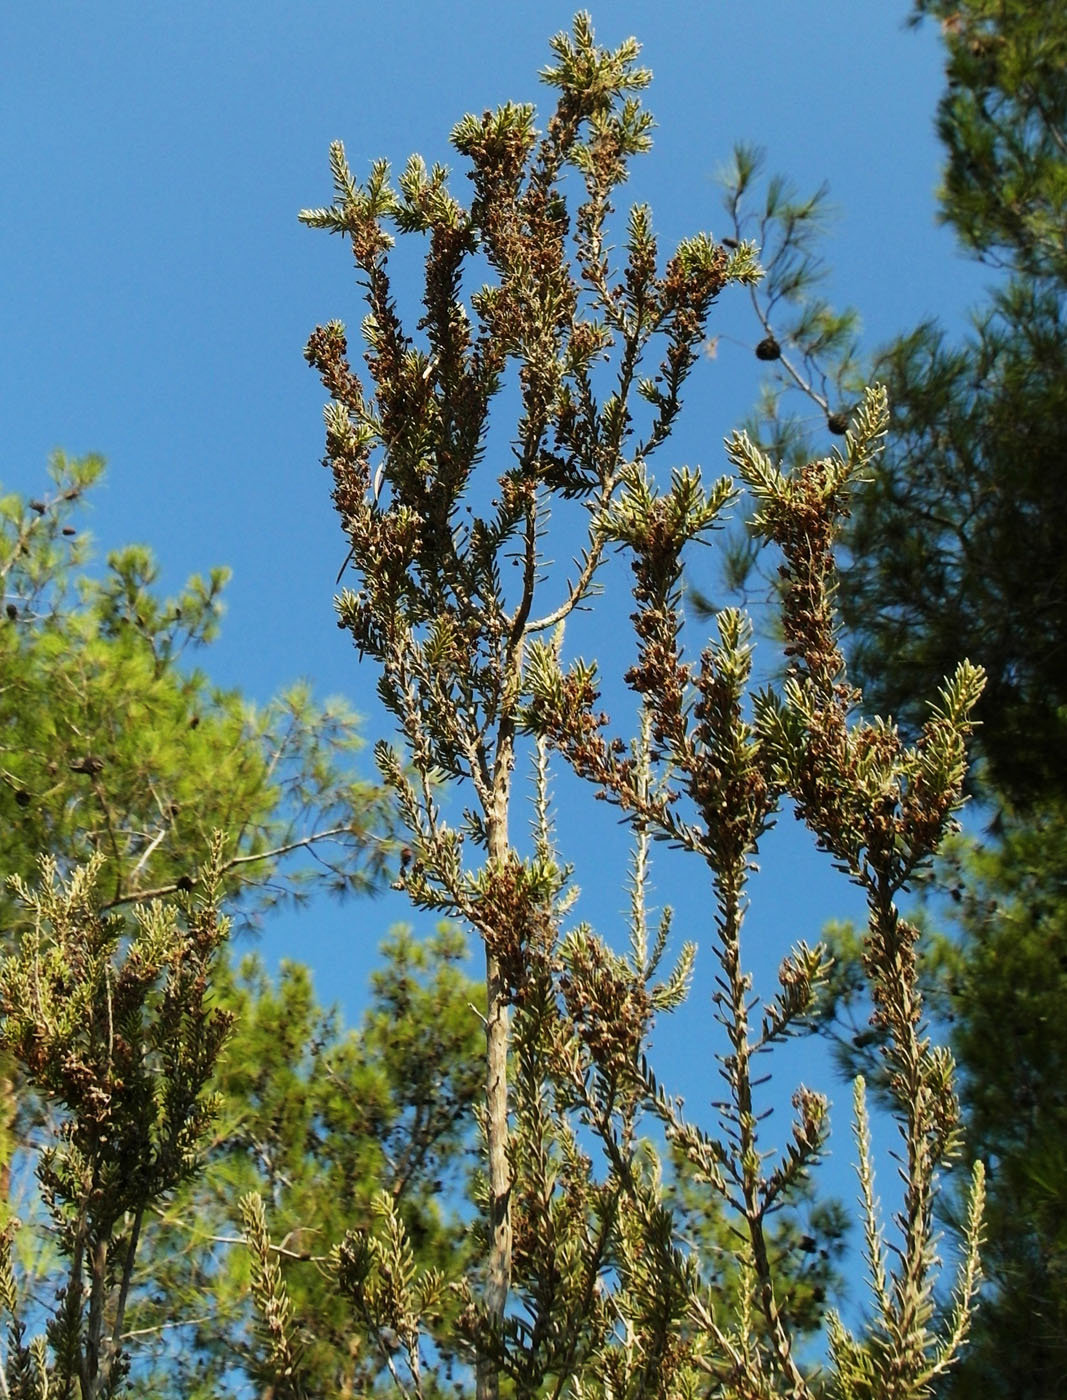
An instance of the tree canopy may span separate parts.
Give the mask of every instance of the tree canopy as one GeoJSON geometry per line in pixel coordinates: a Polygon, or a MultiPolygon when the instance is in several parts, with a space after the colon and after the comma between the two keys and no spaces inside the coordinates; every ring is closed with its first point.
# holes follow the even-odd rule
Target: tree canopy
{"type": "MultiPolygon", "coordinates": [[[[113,1276],[90,1272],[97,1302],[88,1321],[66,1315],[66,1361],[52,1357],[53,1384],[68,1370],[121,1389],[123,1327],[142,1338],[136,1376],[158,1395],[218,1395],[262,1363],[251,1328],[238,1198],[252,1189],[268,1193],[277,1223],[288,1221],[313,1244],[286,1257],[304,1311],[316,1309],[317,1365],[325,1378],[375,1376],[383,1362],[353,1353],[314,1261],[389,1181],[423,1255],[457,1248],[458,1216],[435,1200],[439,1182],[454,1177],[469,1145],[471,1003],[479,993],[459,969],[464,950],[453,932],[416,945],[400,931],[388,942],[364,1028],[346,1029],[315,999],[308,969],[291,962],[273,983],[254,954],[230,957],[215,908],[222,900],[254,925],[286,894],[374,892],[385,876],[392,841],[389,803],[351,764],[360,741],[354,717],[341,701],[318,706],[303,682],[261,709],[236,692],[222,692],[189,660],[217,635],[226,570],[192,579],[173,600],[157,596],[157,563],[143,546],[118,550],[96,574],[80,516],[104,463],[55,455],[48,488],[31,500],[8,494],[0,506],[5,616],[0,633],[5,679],[0,698],[4,753],[0,805],[7,821],[2,904],[10,989],[5,1009],[3,1208],[27,1220],[11,1255],[5,1305],[31,1326],[17,1294],[60,1286],[35,1176],[41,1137],[75,1130],[85,1111],[80,1100],[59,1100],[25,1036],[54,1036],[53,1060],[77,1053],[82,1018],[99,1012],[108,977],[126,976],[115,948],[141,928],[151,947],[139,987],[149,1001],[132,1015],[154,1015],[157,980],[187,957],[182,928],[219,928],[210,956],[210,999],[229,1031],[225,1046],[218,1036],[196,1074],[211,1114],[189,1123],[189,1141],[154,1179],[115,1185],[139,1192],[135,1234],[122,1236],[127,1203],[90,1231],[114,1231],[112,1249],[129,1248],[118,1301],[108,1300],[113,1276]],[[25,1028],[25,978],[82,961],[80,938],[92,952],[83,979],[64,982],[68,1011],[52,1002],[25,1028]],[[38,852],[54,861],[38,895],[38,852]]],[[[147,1044],[127,1112],[130,1132],[148,1094],[176,1092],[163,1051],[147,1044]]],[[[9,1354],[32,1388],[48,1370],[43,1355],[15,1348],[9,1354]]],[[[118,1129],[109,1128],[97,1147],[104,1157],[118,1129]]],[[[68,1256],[70,1269],[85,1270],[85,1258],[68,1256]]]]}

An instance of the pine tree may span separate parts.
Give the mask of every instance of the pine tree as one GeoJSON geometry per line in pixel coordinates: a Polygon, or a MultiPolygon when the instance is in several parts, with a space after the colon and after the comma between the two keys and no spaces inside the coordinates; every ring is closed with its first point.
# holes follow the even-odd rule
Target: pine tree
{"type": "Polygon", "coordinates": [[[945,1393],[957,1400],[980,1396],[1050,1400],[1067,1386],[1067,1227],[1067,1102],[1064,1095],[1067,1043],[1062,1008],[1067,988],[1067,903],[1062,886],[1067,852],[1067,823],[1059,807],[1038,815],[1009,819],[996,839],[979,841],[960,858],[959,903],[953,905],[958,938],[944,950],[943,1001],[953,1024],[952,1042],[961,1064],[961,1093],[968,1143],[990,1163],[986,1245],[982,1254],[991,1289],[976,1314],[972,1346],[945,1393]]]}
{"type": "Polygon", "coordinates": [[[138,905],[131,919],[101,913],[96,887],[101,861],[97,858],[62,882],[54,860],[43,859],[37,889],[15,878],[12,888],[30,918],[17,950],[0,962],[0,1043],[49,1112],[46,1143],[37,1154],[36,1172],[60,1275],[52,1307],[25,1279],[14,1258],[20,1223],[11,1218],[0,1238],[0,1304],[9,1319],[2,1392],[22,1400],[54,1394],[102,1400],[125,1393],[131,1362],[124,1325],[146,1217],[196,1170],[217,1104],[208,1087],[233,1018],[212,1003],[212,974],[228,929],[216,912],[221,843],[204,874],[203,899],[138,905]],[[44,1327],[36,1331],[43,1306],[44,1327]],[[37,1332],[27,1344],[27,1327],[37,1332]]]}
{"type": "MultiPolygon", "coordinates": [[[[6,831],[4,873],[31,877],[38,852],[51,852],[68,867],[100,855],[99,884],[109,908],[195,887],[217,829],[228,834],[224,895],[239,899],[249,917],[270,903],[279,886],[297,895],[312,871],[282,866],[283,856],[315,847],[316,864],[340,891],[370,890],[383,874],[388,814],[378,792],[354,775],[350,759],[360,742],[353,714],[339,700],[316,706],[305,685],[296,685],[260,710],[238,694],[219,691],[188,659],[217,635],[226,570],[192,578],[175,598],[163,599],[155,590],[159,569],[147,548],[135,546],[111,553],[102,577],[88,570],[89,536],[73,521],[104,467],[101,458],[69,459],[59,453],[51,464],[52,489],[29,501],[10,494],[0,502],[0,573],[4,596],[0,656],[5,682],[0,697],[0,812],[6,831]]],[[[13,906],[0,904],[6,929],[16,921],[13,906]]]]}

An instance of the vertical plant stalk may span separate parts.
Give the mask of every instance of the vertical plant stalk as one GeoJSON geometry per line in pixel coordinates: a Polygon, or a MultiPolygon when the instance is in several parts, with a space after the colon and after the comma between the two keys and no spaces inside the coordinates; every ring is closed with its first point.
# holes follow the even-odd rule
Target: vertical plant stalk
{"type": "MultiPolygon", "coordinates": [[[[511,1280],[513,1234],[510,1196],[512,1183],[508,1152],[509,1120],[508,1067],[509,1029],[509,987],[499,956],[490,940],[486,940],[486,1132],[489,1187],[490,1235],[485,1306],[498,1325],[503,1321],[511,1280]]],[[[528,547],[525,555],[523,598],[509,632],[507,659],[504,666],[503,712],[496,738],[489,811],[487,815],[487,846],[490,863],[503,870],[510,858],[509,818],[510,792],[515,758],[516,712],[522,678],[524,630],[532,602],[535,564],[532,548],[528,547]]],[[[480,1362],[478,1380],[479,1395],[493,1400],[498,1391],[495,1362],[486,1357],[480,1362]]],[[[533,541],[532,513],[527,526],[527,539],[533,541]]]]}
{"type": "Polygon", "coordinates": [[[746,1224],[759,1305],[772,1343],[776,1365],[786,1383],[791,1400],[805,1400],[811,1394],[794,1358],[790,1334],[784,1325],[776,1297],[774,1276],[763,1225],[768,1203],[762,1171],[762,1156],[758,1134],[758,1121],[753,1100],[752,1061],[748,1006],[752,988],[752,978],[743,971],[741,959],[742,894],[744,869],[724,870],[719,877],[721,964],[728,986],[727,1008],[723,1017],[732,1048],[726,1061],[736,1115],[743,1210],[746,1224]]]}

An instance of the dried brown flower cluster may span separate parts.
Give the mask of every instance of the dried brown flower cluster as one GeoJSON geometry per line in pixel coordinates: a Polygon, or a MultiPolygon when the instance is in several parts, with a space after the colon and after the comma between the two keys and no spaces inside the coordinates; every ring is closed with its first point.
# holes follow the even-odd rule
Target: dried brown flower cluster
{"type": "MultiPolygon", "coordinates": [[[[556,108],[539,136],[532,108],[510,105],[459,122],[452,143],[469,166],[470,204],[451,193],[446,170],[412,159],[394,188],[382,163],[361,187],[334,146],[335,203],[302,218],[348,239],[367,297],[365,381],[352,372],[341,326],[316,330],[306,351],[328,391],[326,457],[358,587],[339,598],[339,620],[380,670],[379,692],[397,722],[405,750],[379,745],[379,764],[399,799],[411,854],[399,877],[417,905],[463,920],[484,945],[487,989],[481,1263],[475,1276],[450,1281],[481,1400],[503,1394],[813,1396],[817,1384],[798,1361],[771,1217],[791,1201],[822,1151],[828,1127],[826,1098],[799,1085],[790,1139],[770,1150],[756,1105],[754,1059],[807,1023],[827,969],[823,951],[800,945],[781,963],[780,990],[759,1011],[741,946],[747,883],[762,836],[785,798],[867,896],[872,920],[865,959],[906,1140],[903,1244],[891,1271],[874,1208],[862,1097],[857,1103],[875,1320],[860,1340],[830,1319],[835,1383],[844,1396],[919,1396],[960,1347],[976,1279],[977,1212],[954,1319],[934,1325],[932,1206],[936,1171],[957,1147],[950,1060],[924,1036],[913,936],[892,900],[941,840],[960,799],[964,737],[982,677],[963,665],[916,748],[905,747],[890,724],[860,719],[835,635],[833,546],[851,479],[864,470],[885,431],[885,395],[868,393],[839,450],[787,477],[740,435],[727,453],[759,508],[754,525],[781,550],[788,681],[781,693],[751,693],[750,625],[737,610],[719,613],[716,638],[693,663],[682,646],[682,553],[714,527],[739,487],[680,469],[660,491],[646,465],[668,438],[715,299],[727,285],[759,277],[754,247],[688,238],[662,264],[648,209],[633,208],[617,268],[607,222],[632,157],[650,144],[635,41],[604,51],[584,15],[553,41],[556,108]],[[661,837],[699,856],[715,908],[716,1016],[725,1034],[718,1131],[707,1134],[657,1084],[644,1058],[653,1021],[684,999],[694,948],[657,982],[670,920],[650,936],[645,900],[651,839],[661,837]],[[623,812],[633,829],[630,950],[622,956],[586,927],[563,933],[575,892],[555,850],[546,779],[554,755],[623,812]],[[634,575],[636,661],[624,675],[641,711],[638,738],[611,737],[593,665],[561,662],[563,623],[590,602],[607,547],[625,551],[634,575]],[[685,1247],[642,1123],[657,1124],[732,1243],[714,1260],[685,1247]],[[387,258],[395,233],[428,239],[421,317],[411,333],[396,309],[387,258]],[[547,562],[550,507],[586,522],[586,545],[565,584],[547,562]],[[490,450],[490,412],[516,393],[519,412],[488,504],[479,469],[490,450]],[[512,832],[512,777],[519,754],[529,753],[537,780],[532,843],[512,832]],[[468,803],[460,824],[447,817],[442,782],[468,803]]],[[[383,1206],[383,1231],[341,1250],[338,1277],[359,1310],[377,1310],[398,1340],[393,1382],[421,1395],[442,1281],[416,1277],[397,1219],[383,1206]]]]}

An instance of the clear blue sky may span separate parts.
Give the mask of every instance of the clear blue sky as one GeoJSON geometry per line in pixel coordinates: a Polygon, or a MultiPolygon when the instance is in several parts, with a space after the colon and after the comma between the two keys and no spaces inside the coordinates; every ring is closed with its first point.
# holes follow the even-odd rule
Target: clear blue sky
{"type": "MultiPolygon", "coordinates": [[[[314,324],[338,316],[356,326],[360,315],[348,256],[340,243],[298,226],[297,209],[331,201],[326,147],[340,137],[358,174],[380,155],[401,166],[412,151],[448,162],[447,134],[459,116],[504,101],[548,98],[535,75],[548,58],[547,36],[571,23],[568,3],[369,3],[185,0],[182,4],[35,2],[6,6],[0,21],[0,252],[5,288],[0,308],[0,479],[7,489],[39,490],[50,451],[103,452],[110,465],[91,523],[101,551],[135,540],[149,543],[163,562],[168,586],[220,562],[234,569],[222,639],[204,661],[215,680],[263,700],[295,676],[310,676],[321,694],[343,692],[368,719],[368,739],[382,733],[371,668],[361,667],[333,619],[334,578],[346,551],[320,464],[322,391],[300,353],[314,324]]],[[[984,282],[936,225],[934,192],[941,160],[932,120],[941,85],[941,52],[933,29],[905,30],[905,0],[661,1],[658,6],[611,2],[592,9],[599,38],[609,44],[635,32],[656,78],[646,99],[658,121],[654,148],[635,173],[631,197],[649,200],[664,246],[695,230],[726,231],[715,176],[737,140],[757,143],[804,191],[827,181],[840,216],[826,247],[833,298],[859,307],[871,346],[935,313],[955,327],[984,282]]],[[[814,941],[825,918],[859,911],[856,898],[788,821],[768,846],[750,923],[760,968],[772,968],[794,939],[814,941]]],[[[720,441],[756,397],[755,330],[738,293],[724,299],[711,327],[730,336],[694,376],[676,445],[660,464],[699,462],[711,476],[726,469],[720,441]]],[[[311,961],[321,990],[357,1013],[373,946],[403,906],[322,906],[274,921],[264,949],[311,961]]],[[[716,1092],[705,1034],[712,965],[706,948],[688,1018],[659,1036],[658,1067],[694,1107],[716,1092]]],[[[620,840],[610,821],[602,832],[570,813],[564,828],[591,916],[618,937],[620,840]]],[[[679,935],[701,939],[707,895],[667,863],[660,888],[679,908],[679,935]]],[[[849,1198],[847,1092],[816,1059],[801,1072],[829,1088],[838,1107],[834,1185],[849,1198]]]]}

